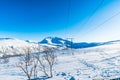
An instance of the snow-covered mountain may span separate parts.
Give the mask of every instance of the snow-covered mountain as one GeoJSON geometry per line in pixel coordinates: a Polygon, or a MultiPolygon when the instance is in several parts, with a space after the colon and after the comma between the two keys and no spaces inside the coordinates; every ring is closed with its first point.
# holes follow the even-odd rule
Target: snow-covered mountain
{"type": "MultiPolygon", "coordinates": [[[[48,78],[47,80],[94,80],[115,80],[115,79],[116,78],[120,78],[120,40],[114,40],[116,41],[111,41],[99,43],[100,44],[99,46],[91,47],[87,48],[73,49],[74,55],[72,55],[69,51],[69,49],[63,50],[59,50],[57,55],[57,63],[54,65],[53,76],[52,78],[48,78]]],[[[27,80],[27,79],[26,75],[22,72],[21,71],[18,67],[12,66],[15,65],[17,62],[18,64],[19,58],[17,57],[12,57],[11,59],[10,57],[10,62],[7,64],[1,64],[0,67],[1,71],[0,74],[0,78],[6,80],[27,80]]],[[[30,43],[23,41],[15,39],[6,39],[0,39],[1,42],[2,40],[6,43],[6,45],[15,44],[15,42],[17,47],[17,41],[23,45],[25,46],[26,45],[30,43]],[[9,43],[10,40],[11,43],[9,43]],[[7,43],[7,41],[8,40],[8,43],[7,43]],[[11,41],[13,40],[13,42],[11,41]]],[[[38,77],[43,76],[44,76],[44,74],[42,75],[41,71],[40,74],[38,77]]],[[[1,45],[2,43],[2,42],[0,43],[1,45]]],[[[120,79],[116,79],[117,80],[119,80],[120,79]]]]}
{"type": "Polygon", "coordinates": [[[40,42],[38,43],[42,44],[46,44],[54,46],[65,46],[69,48],[76,48],[74,49],[79,48],[83,48],[92,47],[100,45],[100,43],[90,43],[84,42],[76,43],[66,39],[64,39],[57,37],[48,37],[44,39],[40,42]]]}
{"type": "MultiPolygon", "coordinates": [[[[25,42],[27,41],[17,39],[9,38],[0,38],[0,56],[7,55],[16,55],[25,53],[24,50],[24,49],[29,48],[31,48],[32,51],[35,52],[37,51],[38,45],[37,43],[25,42]]],[[[43,48],[42,45],[41,47],[40,45],[42,51],[43,48]]]]}
{"type": "Polygon", "coordinates": [[[49,46],[49,47],[54,46],[54,47],[57,46],[61,47],[65,46],[69,48],[79,49],[80,48],[86,48],[99,46],[103,45],[107,45],[116,43],[120,43],[120,40],[116,40],[105,42],[93,42],[89,43],[85,42],[76,42],[78,43],[74,42],[70,41],[71,40],[64,39],[57,37],[47,37],[42,40],[43,41],[38,42],[39,44],[49,46]]]}

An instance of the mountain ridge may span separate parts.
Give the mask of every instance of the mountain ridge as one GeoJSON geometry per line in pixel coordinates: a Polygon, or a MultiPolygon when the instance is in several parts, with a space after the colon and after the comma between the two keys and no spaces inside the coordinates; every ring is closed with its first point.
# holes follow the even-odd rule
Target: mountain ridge
{"type": "Polygon", "coordinates": [[[56,46],[60,46],[58,47],[63,46],[65,46],[69,48],[76,48],[74,49],[83,48],[94,47],[104,45],[112,44],[116,43],[120,43],[120,40],[115,40],[103,42],[88,42],[90,43],[86,42],[77,42],[69,41],[69,40],[57,37],[47,37],[45,38],[41,41],[37,43],[42,44],[46,44],[56,46]]]}
{"type": "Polygon", "coordinates": [[[9,55],[17,55],[22,53],[23,52],[23,48],[28,48],[26,47],[32,48],[33,52],[36,52],[39,44],[40,48],[41,46],[41,51],[45,51],[43,50],[47,47],[52,47],[61,49],[70,48],[76,49],[85,48],[98,47],[96,46],[108,45],[119,44],[120,42],[120,40],[117,40],[105,42],[97,42],[99,43],[95,42],[89,43],[85,42],[81,42],[75,43],[77,42],[72,42],[68,40],[57,37],[47,37],[42,40],[43,41],[37,42],[33,42],[32,40],[32,42],[28,40],[27,41],[11,38],[0,38],[0,56],[1,56],[5,55],[2,53],[5,53],[9,55]]]}
{"type": "Polygon", "coordinates": [[[84,48],[98,46],[99,44],[100,43],[95,43],[91,42],[93,43],[81,42],[75,42],[64,39],[57,37],[47,37],[45,38],[41,41],[37,43],[42,44],[46,44],[60,46],[65,46],[69,48],[76,48],[74,49],[80,48],[84,48]]]}

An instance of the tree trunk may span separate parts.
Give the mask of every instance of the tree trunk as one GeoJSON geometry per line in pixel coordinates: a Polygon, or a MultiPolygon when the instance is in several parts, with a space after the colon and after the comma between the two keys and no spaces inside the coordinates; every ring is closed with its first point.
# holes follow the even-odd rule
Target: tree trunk
{"type": "Polygon", "coordinates": [[[52,64],[50,67],[50,77],[53,77],[52,70],[52,64]]]}

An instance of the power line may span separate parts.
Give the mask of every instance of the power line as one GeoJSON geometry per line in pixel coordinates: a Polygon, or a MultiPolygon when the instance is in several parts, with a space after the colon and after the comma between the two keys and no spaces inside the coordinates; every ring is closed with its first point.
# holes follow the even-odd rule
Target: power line
{"type": "Polygon", "coordinates": [[[103,26],[101,25],[103,25],[112,19],[120,14],[120,10],[119,12],[113,15],[98,25],[94,28],[85,33],[84,36],[90,32],[92,32],[101,27],[103,26]]]}
{"type": "MultiPolygon", "coordinates": [[[[70,22],[70,17],[71,9],[71,5],[72,1],[70,0],[68,0],[68,11],[66,23],[67,28],[70,22]]],[[[101,0],[101,1],[98,6],[94,9],[91,15],[92,16],[89,16],[87,20],[83,25],[84,26],[87,24],[90,19],[95,13],[103,3],[104,1],[105,0],[101,0]]]]}
{"type": "Polygon", "coordinates": [[[100,4],[94,9],[91,15],[91,16],[88,17],[86,21],[82,24],[82,28],[83,27],[90,21],[90,18],[92,18],[96,12],[100,7],[103,3],[104,1],[105,0],[101,0],[100,4]]]}
{"type": "MultiPolygon", "coordinates": [[[[68,11],[66,23],[66,27],[68,27],[70,22],[70,17],[71,9],[71,5],[72,1],[70,0],[68,0],[68,11]]],[[[92,16],[89,16],[87,20],[83,25],[84,26],[87,24],[90,19],[95,13],[103,3],[104,1],[105,0],[101,0],[101,1],[98,6],[94,9],[91,15],[92,16]]],[[[65,31],[66,31],[66,30],[65,29],[65,31]]]]}

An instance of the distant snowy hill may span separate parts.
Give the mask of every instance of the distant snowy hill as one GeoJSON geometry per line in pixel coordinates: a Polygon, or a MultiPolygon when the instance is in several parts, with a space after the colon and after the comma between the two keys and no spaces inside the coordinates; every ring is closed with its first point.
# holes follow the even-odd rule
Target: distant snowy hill
{"type": "Polygon", "coordinates": [[[42,44],[46,44],[56,46],[65,46],[69,48],[75,48],[75,49],[79,48],[83,48],[92,47],[100,45],[100,43],[89,43],[83,42],[79,43],[75,43],[68,40],[56,37],[48,37],[44,39],[40,42],[38,43],[42,44]]]}
{"type": "MultiPolygon", "coordinates": [[[[0,38],[0,56],[3,56],[4,54],[9,55],[14,55],[23,54],[24,53],[23,49],[28,48],[32,48],[33,52],[36,52],[36,50],[38,46],[38,44],[24,41],[22,40],[10,38],[0,38]]],[[[43,49],[41,45],[41,51],[43,49]]]]}

